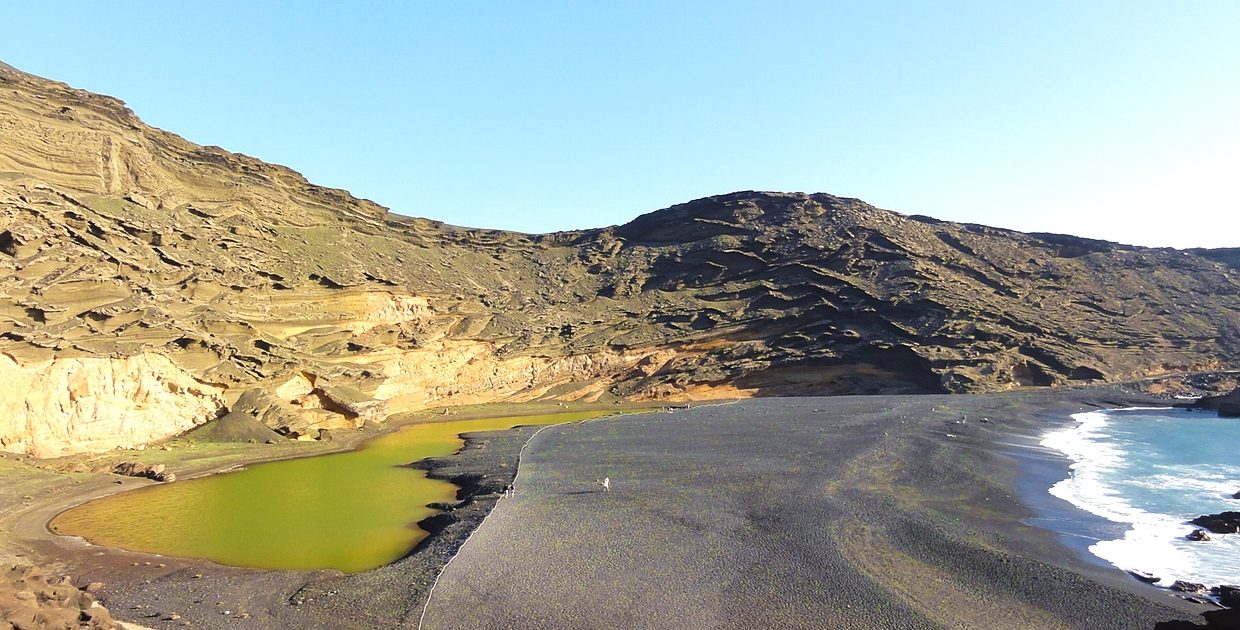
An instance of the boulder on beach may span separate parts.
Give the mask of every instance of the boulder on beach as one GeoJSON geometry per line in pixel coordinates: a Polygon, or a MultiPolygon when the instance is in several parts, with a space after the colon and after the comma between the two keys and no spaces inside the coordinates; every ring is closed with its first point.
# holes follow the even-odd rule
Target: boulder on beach
{"type": "Polygon", "coordinates": [[[142,477],[162,482],[170,482],[175,480],[175,475],[167,471],[165,465],[161,464],[150,465],[137,462],[122,462],[117,464],[112,468],[112,472],[116,474],[133,477],[142,477]]]}
{"type": "Polygon", "coordinates": [[[1170,586],[1170,590],[1187,593],[1205,593],[1209,590],[1206,584],[1177,580],[1170,586]]]}
{"type": "Polygon", "coordinates": [[[1218,534],[1234,534],[1240,532],[1240,512],[1232,511],[1226,511],[1218,514],[1206,515],[1200,516],[1189,522],[1194,525],[1205,528],[1211,532],[1218,534]]]}

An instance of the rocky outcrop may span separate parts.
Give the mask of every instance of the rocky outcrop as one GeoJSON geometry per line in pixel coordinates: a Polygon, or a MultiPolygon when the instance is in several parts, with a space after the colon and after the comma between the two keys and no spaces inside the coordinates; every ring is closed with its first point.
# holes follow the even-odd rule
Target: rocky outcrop
{"type": "Polygon", "coordinates": [[[1206,529],[1217,534],[1231,534],[1240,533],[1240,512],[1230,511],[1209,515],[1202,515],[1190,521],[1193,524],[1206,529]]]}
{"type": "Polygon", "coordinates": [[[1240,276],[1224,263],[1192,253],[908,217],[834,195],[744,192],[696,200],[639,217],[623,226],[541,235],[469,229],[398,215],[341,191],[315,186],[287,168],[188,141],[145,125],[119,101],[0,67],[0,350],[26,379],[34,407],[14,403],[23,419],[0,418],[0,448],[50,455],[142,443],[223,415],[228,429],[202,434],[261,436],[266,428],[303,440],[425,407],[502,401],[713,398],[769,395],[984,391],[1129,379],[1153,374],[1226,367],[1240,351],[1240,276]],[[91,390],[138,388],[132,361],[146,361],[156,381],[179,387],[141,402],[118,394],[89,404],[66,400],[54,381],[30,376],[67,361],[99,366],[76,378],[91,390]]]}
{"type": "Polygon", "coordinates": [[[1214,249],[1196,248],[1189,251],[1197,255],[1226,264],[1234,269],[1240,270],[1240,247],[1236,248],[1222,248],[1214,249]]]}
{"type": "Polygon", "coordinates": [[[1192,404],[1190,408],[1203,410],[1216,411],[1220,417],[1225,417],[1240,418],[1240,388],[1237,388],[1229,393],[1217,396],[1206,396],[1201,398],[1192,404]]]}

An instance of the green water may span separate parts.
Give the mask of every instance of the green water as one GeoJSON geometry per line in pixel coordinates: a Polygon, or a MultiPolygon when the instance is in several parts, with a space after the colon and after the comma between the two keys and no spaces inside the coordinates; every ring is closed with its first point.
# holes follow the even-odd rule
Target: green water
{"type": "Polygon", "coordinates": [[[451,454],[463,446],[459,433],[506,429],[514,426],[555,424],[597,417],[602,412],[579,412],[535,416],[505,417],[411,425],[369,441],[353,451],[253,465],[244,470],[124,492],[79,506],[56,517],[51,525],[57,533],[80,536],[96,544],[165,555],[204,558],[226,565],[301,570],[331,568],[353,573],[381,566],[404,556],[427,535],[415,523],[435,512],[426,503],[455,500],[456,487],[446,481],[427,479],[424,471],[402,466],[424,458],[451,454]]]}

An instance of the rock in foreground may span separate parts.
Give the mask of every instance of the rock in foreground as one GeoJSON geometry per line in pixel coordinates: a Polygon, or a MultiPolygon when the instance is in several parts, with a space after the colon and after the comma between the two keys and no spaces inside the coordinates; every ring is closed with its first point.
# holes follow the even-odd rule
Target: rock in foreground
{"type": "Polygon", "coordinates": [[[50,576],[32,566],[24,565],[11,565],[0,571],[0,627],[22,630],[38,630],[80,628],[103,630],[119,630],[123,628],[96,599],[91,593],[73,586],[69,578],[60,576],[50,576]]]}

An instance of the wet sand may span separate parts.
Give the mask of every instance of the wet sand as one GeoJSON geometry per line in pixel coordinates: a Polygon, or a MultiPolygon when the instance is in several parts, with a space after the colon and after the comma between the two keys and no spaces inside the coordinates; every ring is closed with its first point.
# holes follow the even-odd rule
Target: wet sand
{"type": "Polygon", "coordinates": [[[474,499],[431,525],[439,531],[409,556],[384,568],[353,575],[227,568],[200,561],[131,554],[58,539],[33,551],[41,560],[56,560],[79,581],[105,581],[100,597],[119,618],[157,627],[324,628],[426,627],[710,627],[921,628],[942,627],[1119,628],[1194,627],[1206,609],[1084,558],[1048,530],[1024,524],[1035,516],[1018,492],[1020,467],[1012,449],[1047,459],[1035,440],[1045,428],[1069,423],[1068,414],[1089,408],[1151,402],[1114,388],[966,396],[766,399],[545,428],[524,448],[515,497],[497,500],[534,428],[473,435],[460,455],[430,463],[434,475],[461,483],[474,499]],[[613,491],[603,494],[594,481],[610,475],[613,491]],[[430,597],[431,584],[450,558],[430,597]]]}

